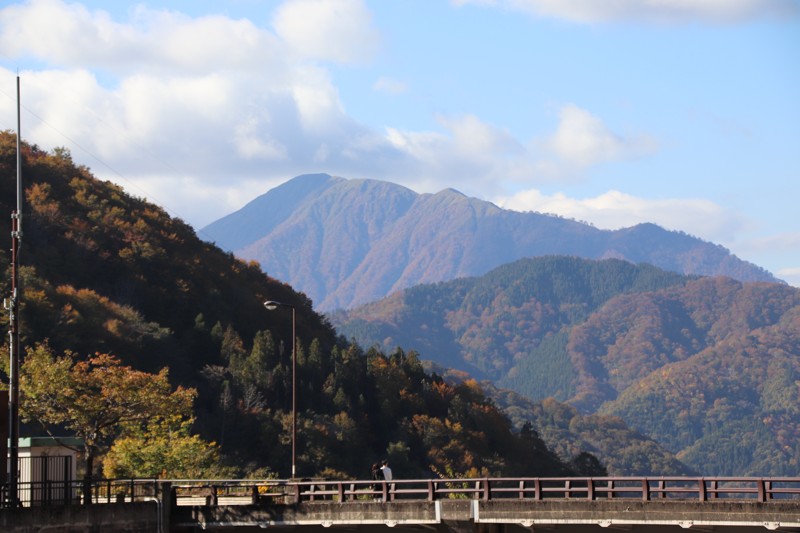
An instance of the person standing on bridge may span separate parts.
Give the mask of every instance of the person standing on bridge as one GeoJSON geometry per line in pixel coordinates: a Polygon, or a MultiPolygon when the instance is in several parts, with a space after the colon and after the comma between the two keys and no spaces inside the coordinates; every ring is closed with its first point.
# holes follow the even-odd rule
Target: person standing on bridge
{"type": "Polygon", "coordinates": [[[390,467],[388,465],[388,461],[383,459],[382,464],[380,469],[382,472],[385,480],[387,481],[391,481],[392,479],[392,471],[390,467]]]}
{"type": "Polygon", "coordinates": [[[381,464],[377,462],[373,464],[371,470],[371,479],[375,482],[372,487],[374,495],[374,500],[379,500],[381,499],[377,496],[381,494],[381,484],[376,482],[384,479],[380,468],[381,464]]]}
{"type": "MultiPolygon", "coordinates": [[[[381,464],[380,470],[383,474],[384,479],[388,482],[392,480],[392,470],[388,465],[388,461],[384,459],[381,464]]],[[[394,484],[389,484],[389,497],[384,502],[388,500],[393,500],[393,495],[391,494],[394,489],[394,484]]]]}

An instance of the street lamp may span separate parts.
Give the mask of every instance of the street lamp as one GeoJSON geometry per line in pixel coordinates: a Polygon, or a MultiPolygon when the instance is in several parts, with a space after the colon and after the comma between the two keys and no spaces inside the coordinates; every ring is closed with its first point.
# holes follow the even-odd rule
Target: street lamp
{"type": "Polygon", "coordinates": [[[292,430],[291,477],[296,479],[296,430],[297,426],[296,393],[297,389],[296,374],[296,314],[295,306],[288,304],[270,300],[266,300],[263,305],[269,311],[275,310],[279,307],[286,307],[291,308],[292,312],[292,430]]]}

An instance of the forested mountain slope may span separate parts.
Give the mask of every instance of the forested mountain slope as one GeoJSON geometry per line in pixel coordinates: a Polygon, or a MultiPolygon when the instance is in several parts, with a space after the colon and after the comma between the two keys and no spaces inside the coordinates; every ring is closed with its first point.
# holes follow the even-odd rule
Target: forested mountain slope
{"type": "Polygon", "coordinates": [[[400,345],[417,349],[423,358],[478,375],[534,399],[553,397],[577,407],[581,413],[613,415],[665,446],[687,464],[708,475],[797,474],[800,455],[800,407],[800,290],[782,284],[738,281],[728,278],[694,278],[668,273],[646,265],[634,265],[614,260],[596,262],[573,258],[553,257],[521,260],[479,277],[414,287],[362,307],[329,315],[339,332],[365,345],[400,345]]]}
{"type": "Polygon", "coordinates": [[[443,365],[464,370],[475,376],[500,381],[518,376],[517,390],[535,399],[552,396],[565,400],[571,397],[575,391],[574,370],[566,359],[550,357],[550,353],[565,353],[568,328],[584,322],[610,299],[624,293],[639,293],[685,283],[690,278],[648,265],[636,265],[620,260],[593,261],[571,257],[554,256],[519,260],[499,267],[482,276],[415,286],[378,301],[346,311],[338,311],[327,314],[340,333],[367,346],[377,342],[385,347],[397,345],[412,347],[443,365]],[[542,374],[541,364],[551,365],[552,371],[542,374]],[[533,366],[529,360],[541,353],[533,366]],[[552,366],[558,364],[563,367],[560,373],[552,366]]]}
{"type": "Polygon", "coordinates": [[[266,273],[286,281],[309,296],[320,310],[348,308],[378,299],[403,288],[467,276],[482,275],[493,268],[520,258],[550,255],[567,255],[594,259],[617,258],[636,263],[650,263],[663,269],[684,274],[725,275],[742,280],[777,281],[771,274],[732,255],[728,250],[682,233],[669,231],[649,223],[615,231],[601,230],[580,222],[537,213],[509,211],[449,189],[433,194],[419,194],[396,184],[373,180],[348,180],[323,174],[299,176],[257,198],[241,209],[201,229],[200,235],[243,258],[258,261],[266,273]]]}
{"type": "MultiPolygon", "coordinates": [[[[219,443],[225,465],[235,475],[289,475],[292,374],[292,314],[285,308],[267,312],[261,302],[271,299],[295,306],[297,312],[298,472],[302,476],[367,477],[371,462],[387,456],[400,477],[424,477],[434,475],[561,475],[580,472],[548,450],[533,428],[520,433],[474,381],[451,383],[425,371],[413,350],[366,351],[338,337],[328,321],[313,310],[309,298],[282,282],[265,275],[256,264],[248,264],[197,238],[192,228],[154,205],[126,194],[120,187],[95,179],[87,168],[74,165],[65,149],[50,153],[22,143],[25,198],[23,214],[21,338],[24,348],[46,342],[58,355],[70,350],[80,362],[97,352],[117,355],[125,365],[152,372],[168,366],[171,383],[198,388],[199,395],[194,405],[194,428],[205,439],[219,443]]],[[[10,215],[16,203],[15,135],[0,131],[0,211],[6,213],[10,239],[10,215]]],[[[9,251],[0,250],[0,268],[9,274],[9,251]]],[[[42,430],[33,423],[24,427],[23,437],[42,430]]],[[[7,345],[2,345],[0,361],[8,363],[7,345]]],[[[10,273],[3,284],[8,295],[10,273]]]]}

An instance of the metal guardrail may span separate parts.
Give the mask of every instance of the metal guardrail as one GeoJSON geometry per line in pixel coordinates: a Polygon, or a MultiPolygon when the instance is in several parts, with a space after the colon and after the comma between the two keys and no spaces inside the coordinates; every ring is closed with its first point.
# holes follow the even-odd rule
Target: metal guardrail
{"type": "Polygon", "coordinates": [[[276,480],[255,481],[239,480],[172,480],[173,499],[177,505],[224,505],[270,501],[277,504],[304,502],[332,502],[420,500],[430,501],[455,498],[484,500],[513,499],[533,500],[556,499],[594,500],[599,499],[632,499],[646,501],[657,499],[690,500],[704,502],[716,500],[743,500],[765,502],[800,499],[800,478],[702,477],[598,477],[594,478],[499,478],[369,481],[365,480],[345,481],[310,480],[298,481],[276,480]]]}
{"type": "MultiPolygon", "coordinates": [[[[763,478],[741,477],[630,477],[554,478],[525,477],[519,478],[430,479],[381,481],[363,480],[340,481],[322,480],[190,480],[114,479],[28,482],[18,484],[20,505],[26,507],[122,503],[158,500],[164,502],[167,498],[163,491],[168,487],[171,492],[169,498],[173,505],[212,506],[254,504],[260,502],[270,502],[277,505],[303,502],[414,501],[432,501],[446,499],[465,499],[484,500],[517,499],[535,501],[557,499],[582,500],[613,499],[631,499],[645,501],[664,499],[707,502],[717,500],[741,500],[763,502],[800,500],[800,478],[788,477],[763,478]]],[[[8,506],[8,485],[0,486],[0,506],[8,506]]]]}
{"type": "MultiPolygon", "coordinates": [[[[159,481],[154,479],[100,479],[98,480],[53,480],[18,483],[18,502],[20,507],[41,507],[79,505],[89,503],[93,504],[134,502],[161,499],[159,481]]],[[[0,485],[0,507],[7,507],[9,503],[8,485],[0,485]]]]}

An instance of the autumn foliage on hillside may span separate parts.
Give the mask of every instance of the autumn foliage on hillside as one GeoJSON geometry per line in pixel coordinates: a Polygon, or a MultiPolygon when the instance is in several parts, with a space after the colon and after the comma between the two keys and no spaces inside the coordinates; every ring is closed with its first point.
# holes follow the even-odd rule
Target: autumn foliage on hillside
{"type": "MultiPolygon", "coordinates": [[[[231,475],[289,475],[292,372],[291,314],[285,309],[268,312],[261,303],[268,298],[295,306],[297,313],[298,474],[305,476],[367,477],[371,462],[387,456],[398,476],[553,475],[576,471],[548,450],[533,427],[518,432],[475,382],[452,383],[425,371],[414,351],[363,349],[339,337],[325,318],[315,313],[307,296],[264,274],[256,263],[245,263],[198,239],[191,227],[160,208],[124,192],[119,186],[95,179],[87,168],[75,165],[66,150],[45,151],[23,143],[23,177],[26,201],[23,212],[21,343],[30,349],[46,345],[51,358],[80,368],[99,353],[115,366],[169,379],[172,390],[193,390],[192,416],[158,422],[93,443],[100,459],[106,454],[105,472],[131,472],[131,450],[138,448],[142,457],[163,457],[158,436],[165,426],[215,457],[216,451],[192,440],[194,433],[219,447],[220,466],[231,475]]],[[[0,209],[10,215],[15,203],[15,138],[10,132],[0,133],[0,209]]],[[[11,258],[3,250],[0,263],[7,273],[11,258]]],[[[35,431],[40,426],[33,421],[22,433],[35,431]]]]}
{"type": "MultiPolygon", "coordinates": [[[[531,399],[564,401],[577,411],[565,423],[536,416],[542,435],[556,451],[565,451],[552,427],[568,427],[570,434],[586,440],[609,465],[630,472],[665,462],[657,454],[643,453],[644,461],[596,433],[593,438],[584,415],[612,416],[643,436],[652,438],[697,472],[710,475],[796,475],[800,470],[800,334],[800,290],[781,283],[745,282],[722,277],[687,277],[617,260],[593,261],[562,257],[524,259],[499,268],[481,277],[415,287],[363,307],[329,315],[339,330],[365,344],[398,344],[417,349],[423,357],[492,381],[531,399]],[[625,465],[617,462],[627,454],[630,459],[625,465]]],[[[522,408],[506,401],[503,405],[517,414],[517,422],[530,419],[531,406],[522,408]]],[[[589,425],[601,426],[611,419],[595,418],[589,425]]]]}

